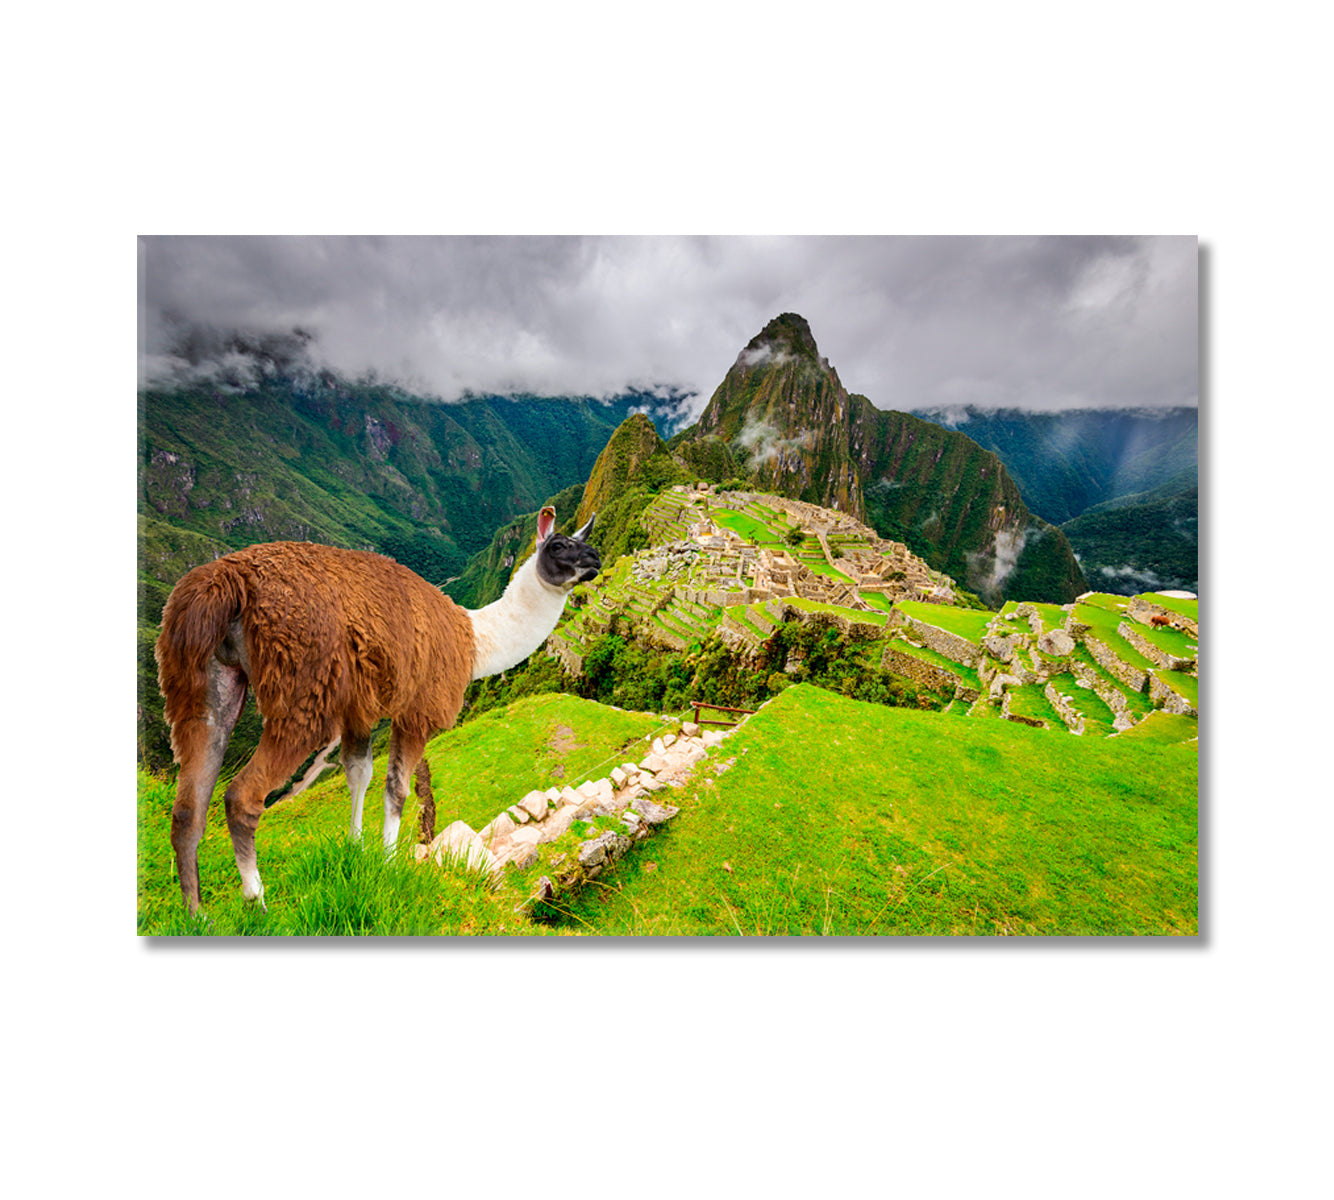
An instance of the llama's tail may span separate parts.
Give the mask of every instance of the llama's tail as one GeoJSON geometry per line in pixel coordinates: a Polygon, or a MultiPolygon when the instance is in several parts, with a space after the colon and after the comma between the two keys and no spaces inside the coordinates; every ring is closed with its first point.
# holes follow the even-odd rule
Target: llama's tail
{"type": "Polygon", "coordinates": [[[246,600],[245,580],[232,564],[218,560],[192,570],[177,583],[164,607],[162,627],[155,648],[160,690],[164,699],[164,715],[173,732],[173,749],[180,753],[176,734],[182,723],[205,716],[208,684],[207,665],[224,638],[230,624],[242,610],[246,600]]]}

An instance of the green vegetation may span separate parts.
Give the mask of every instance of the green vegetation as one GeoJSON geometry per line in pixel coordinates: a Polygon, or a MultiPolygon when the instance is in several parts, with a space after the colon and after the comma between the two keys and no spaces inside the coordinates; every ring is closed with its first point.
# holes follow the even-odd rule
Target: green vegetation
{"type": "Polygon", "coordinates": [[[1198,488],[1192,485],[1183,491],[1141,503],[1085,512],[1061,527],[1079,555],[1087,579],[1095,586],[1115,589],[1129,594],[1143,590],[1144,584],[1195,591],[1198,587],[1198,488]]]}
{"type": "Polygon", "coordinates": [[[1092,627],[1094,636],[1111,648],[1119,659],[1142,670],[1150,670],[1155,665],[1135,648],[1117,631],[1119,626],[1126,618],[1120,610],[1095,602],[1101,598],[1095,597],[1093,601],[1077,604],[1075,608],[1075,619],[1092,627]]]}
{"type": "Polygon", "coordinates": [[[978,692],[985,692],[985,688],[976,669],[964,665],[947,658],[929,647],[915,645],[899,635],[885,643],[889,648],[918,659],[947,672],[955,676],[966,686],[978,692]]]}
{"type": "Polygon", "coordinates": [[[717,507],[712,509],[710,514],[717,524],[737,533],[748,541],[766,545],[779,545],[781,540],[778,534],[766,524],[748,515],[728,509],[717,507]]]}
{"type": "Polygon", "coordinates": [[[1188,599],[1177,597],[1169,597],[1156,592],[1146,594],[1144,598],[1158,605],[1167,610],[1188,618],[1193,621],[1198,622],[1198,614],[1199,604],[1198,599],[1188,599]]]}
{"type": "Polygon", "coordinates": [[[1118,692],[1125,698],[1128,711],[1137,721],[1152,711],[1153,705],[1145,691],[1134,691],[1113,676],[1095,660],[1086,646],[1079,644],[1071,656],[1072,660],[1081,663],[1095,674],[1101,682],[1118,692]]]}
{"type": "Polygon", "coordinates": [[[1065,731],[1065,725],[1060,715],[1046,697],[1042,686],[1034,685],[1019,686],[1009,689],[1010,702],[1009,712],[1014,715],[1045,721],[1051,729],[1065,731]]]}
{"type": "Polygon", "coordinates": [[[1185,659],[1195,659],[1198,654],[1198,642],[1179,629],[1164,626],[1156,627],[1141,625],[1137,622],[1132,624],[1140,636],[1164,652],[1185,659]]]}
{"type": "Polygon", "coordinates": [[[1185,407],[1155,411],[1077,409],[1053,412],[968,407],[961,416],[957,410],[918,413],[924,418],[959,430],[982,447],[995,452],[1017,484],[1027,506],[1051,523],[1065,523],[1094,508],[1133,494],[1168,486],[1193,486],[1197,472],[1197,409],[1185,407]]]}
{"type": "Polygon", "coordinates": [[[846,574],[829,565],[822,554],[820,557],[802,558],[801,562],[814,572],[823,576],[836,579],[841,582],[850,584],[854,583],[846,574]]]}
{"type": "MultiPolygon", "coordinates": [[[[379,759],[365,802],[364,852],[347,842],[350,795],[341,773],[271,807],[262,819],[257,839],[269,913],[249,909],[241,899],[230,841],[221,812],[221,783],[214,801],[214,815],[200,848],[202,904],[210,919],[206,928],[194,929],[184,919],[170,844],[170,814],[175,787],[141,770],[139,774],[139,933],[361,933],[378,934],[495,932],[515,927],[512,897],[505,903],[462,870],[450,872],[411,862],[407,850],[415,838],[419,801],[411,794],[405,806],[398,859],[386,867],[379,849],[383,819],[384,760],[379,759]]],[[[656,714],[621,712],[563,694],[529,699],[438,736],[428,746],[439,831],[458,818],[477,829],[532,789],[577,784],[594,773],[601,777],[616,763],[643,755],[646,737],[663,729],[656,714]]]]}
{"type": "Polygon", "coordinates": [[[697,779],[674,800],[684,811],[665,831],[568,905],[562,924],[571,931],[607,934],[1192,934],[1196,933],[1196,755],[1179,746],[1082,738],[996,721],[969,721],[851,702],[817,688],[793,686],[756,716],[723,749],[735,764],[725,774],[697,779]],[[870,745],[893,746],[893,755],[867,755],[870,745]]]}
{"type": "Polygon", "coordinates": [[[1199,693],[1198,678],[1180,671],[1164,670],[1160,669],[1155,672],[1158,679],[1187,700],[1193,708],[1199,709],[1199,693]]]}
{"type": "Polygon", "coordinates": [[[1152,742],[1162,744],[1181,745],[1195,742],[1198,738],[1198,722],[1193,718],[1167,713],[1160,710],[1151,713],[1143,720],[1130,729],[1116,735],[1118,740],[1130,739],[1136,742],[1152,742]]]}
{"type": "Polygon", "coordinates": [[[910,601],[896,601],[895,606],[913,618],[955,634],[980,644],[994,613],[959,609],[951,606],[910,601]]]}

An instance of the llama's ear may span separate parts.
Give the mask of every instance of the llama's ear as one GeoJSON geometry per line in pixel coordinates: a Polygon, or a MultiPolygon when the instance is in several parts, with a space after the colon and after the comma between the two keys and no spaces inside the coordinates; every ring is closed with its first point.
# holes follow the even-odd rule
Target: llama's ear
{"type": "Polygon", "coordinates": [[[572,535],[573,540],[582,542],[586,540],[587,536],[592,530],[596,514],[592,514],[588,522],[572,535]]]}
{"type": "Polygon", "coordinates": [[[538,518],[536,544],[541,545],[551,534],[555,526],[555,520],[556,514],[553,506],[545,506],[540,510],[538,518]]]}

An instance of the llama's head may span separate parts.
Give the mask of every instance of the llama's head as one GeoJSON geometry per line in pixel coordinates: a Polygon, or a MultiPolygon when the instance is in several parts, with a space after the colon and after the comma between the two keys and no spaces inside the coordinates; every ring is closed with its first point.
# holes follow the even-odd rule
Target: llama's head
{"type": "Polygon", "coordinates": [[[548,506],[542,509],[538,519],[536,565],[538,577],[549,586],[569,592],[577,583],[593,579],[600,572],[601,563],[599,553],[586,543],[586,539],[593,526],[593,517],[571,536],[554,533],[555,509],[548,506]]]}

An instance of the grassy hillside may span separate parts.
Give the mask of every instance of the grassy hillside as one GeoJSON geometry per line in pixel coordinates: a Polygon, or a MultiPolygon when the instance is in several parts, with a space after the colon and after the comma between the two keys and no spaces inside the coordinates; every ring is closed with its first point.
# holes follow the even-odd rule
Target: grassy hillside
{"type": "MultiPolygon", "coordinates": [[[[859,703],[804,684],[788,689],[710,754],[685,787],[667,793],[680,815],[543,923],[518,911],[528,882],[509,875],[495,892],[461,872],[403,862],[386,869],[375,854],[359,854],[345,844],[348,797],[341,775],[267,812],[257,837],[270,911],[260,914],[243,908],[223,822],[215,819],[201,855],[208,926],[185,923],[170,863],[168,787],[140,775],[139,932],[627,934],[1195,934],[1197,757],[1184,726],[1106,740],[859,703]]],[[[620,712],[565,696],[534,698],[437,738],[430,746],[441,827],[456,815],[476,827],[531,788],[603,774],[662,726],[654,715],[620,712]]],[[[378,838],[382,761],[366,803],[368,844],[378,838]]],[[[410,799],[402,840],[407,841],[415,815],[410,799]]]]}

